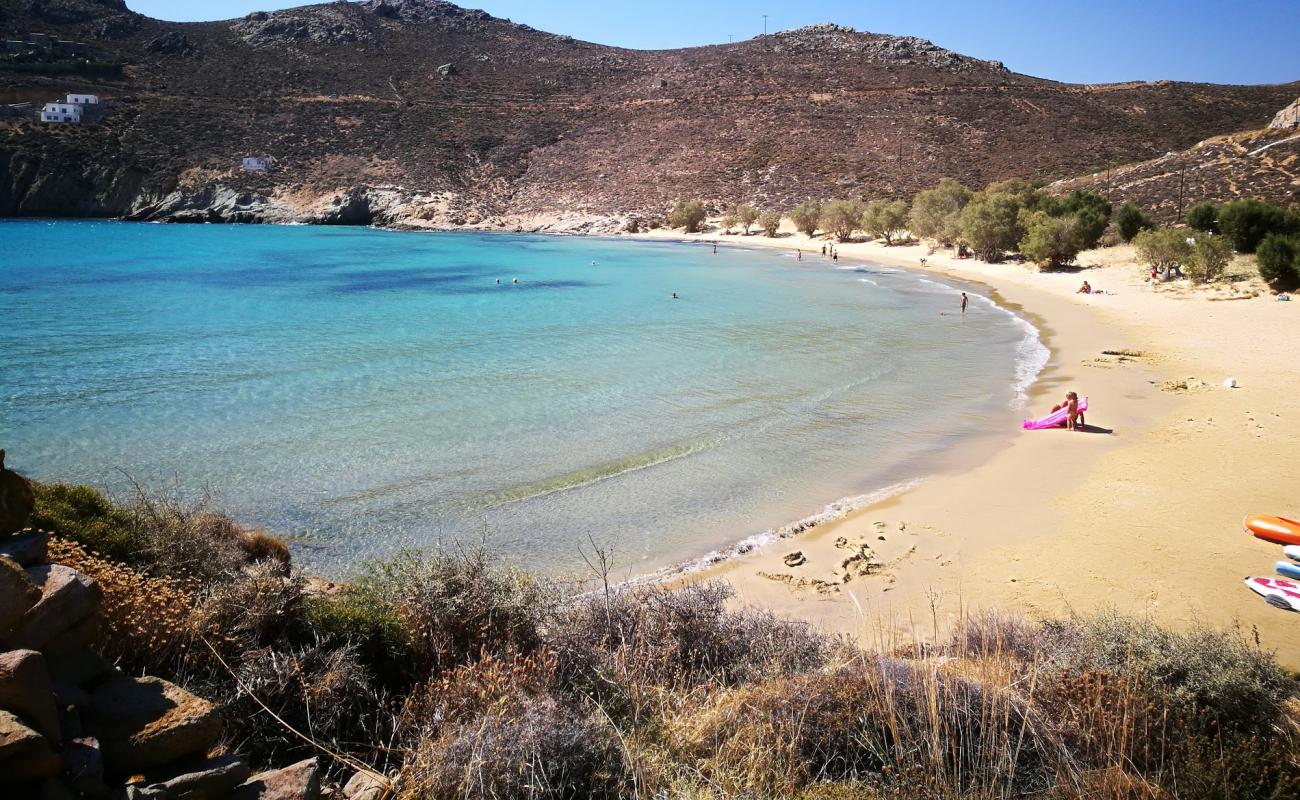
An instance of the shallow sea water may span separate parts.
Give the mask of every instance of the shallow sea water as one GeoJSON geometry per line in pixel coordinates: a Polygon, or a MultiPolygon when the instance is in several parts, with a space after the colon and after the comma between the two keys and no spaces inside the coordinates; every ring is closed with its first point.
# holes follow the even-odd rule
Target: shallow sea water
{"type": "Polygon", "coordinates": [[[953,313],[959,288],[905,271],[763,250],[598,239],[461,233],[403,233],[357,228],[151,225],[110,222],[0,222],[0,440],[12,466],[40,479],[90,482],[122,495],[134,480],[193,493],[207,489],[242,521],[288,535],[305,565],[339,575],[358,559],[477,535],[525,565],[543,571],[571,570],[589,536],[612,549],[623,568],[640,571],[685,561],[807,514],[832,501],[918,478],[927,460],[1005,413],[1046,357],[1031,327],[977,295],[966,317],[953,313]]]}

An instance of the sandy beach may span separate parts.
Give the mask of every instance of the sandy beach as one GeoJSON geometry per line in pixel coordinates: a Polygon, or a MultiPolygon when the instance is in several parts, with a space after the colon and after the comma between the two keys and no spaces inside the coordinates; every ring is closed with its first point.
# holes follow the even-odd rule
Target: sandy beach
{"type": "MultiPolygon", "coordinates": [[[[809,620],[824,628],[876,642],[933,636],[963,615],[987,608],[1047,617],[1112,608],[1184,629],[1199,624],[1237,628],[1276,652],[1283,664],[1300,668],[1299,619],[1269,606],[1242,585],[1244,575],[1270,576],[1282,550],[1242,532],[1241,517],[1251,513],[1296,514],[1295,476],[1300,474],[1300,394],[1296,393],[1295,342],[1300,340],[1300,304],[1278,302],[1256,281],[1237,281],[1231,288],[1192,291],[1176,283],[1151,287],[1125,247],[1082,254],[1082,272],[1041,273],[1016,263],[986,264],[915,245],[891,246],[869,242],[839,244],[840,267],[867,261],[933,272],[986,287],[988,297],[1035,322],[1052,354],[1022,409],[1008,409],[998,431],[953,451],[943,467],[916,487],[702,571],[733,583],[740,601],[809,620]],[[1068,389],[1091,398],[1087,432],[1021,432],[1020,418],[1043,416],[1068,389]],[[1106,294],[1076,294],[1084,278],[1106,294]],[[785,558],[797,550],[804,560],[792,568],[785,558]]],[[[780,238],[655,231],[648,238],[711,240],[727,245],[802,249],[808,266],[821,263],[821,242],[786,230],[780,238]]]]}

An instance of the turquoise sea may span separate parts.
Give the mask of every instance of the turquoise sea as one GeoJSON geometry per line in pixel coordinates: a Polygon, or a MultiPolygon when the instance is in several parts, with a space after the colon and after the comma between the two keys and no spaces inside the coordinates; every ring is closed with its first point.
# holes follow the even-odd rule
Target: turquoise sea
{"type": "Polygon", "coordinates": [[[39,479],[89,482],[125,495],[129,481],[195,493],[208,490],[243,522],[286,534],[307,566],[339,574],[358,558],[479,535],[528,566],[545,571],[569,570],[589,536],[612,549],[622,569],[641,571],[697,558],[847,498],[918,479],[941,451],[1002,419],[1046,358],[1032,327],[978,295],[910,272],[773,251],[603,239],[460,233],[405,233],[356,228],[152,225],[112,222],[0,221],[0,441],[11,466],[39,479]],[[958,290],[972,293],[971,313],[956,315],[958,290]]]}

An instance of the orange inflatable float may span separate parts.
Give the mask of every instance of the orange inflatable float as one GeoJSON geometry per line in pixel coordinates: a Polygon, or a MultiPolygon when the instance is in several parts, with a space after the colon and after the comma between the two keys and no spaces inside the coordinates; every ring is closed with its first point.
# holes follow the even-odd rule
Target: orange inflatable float
{"type": "Polygon", "coordinates": [[[1244,528],[1257,538],[1267,541],[1285,545],[1300,545],[1300,521],[1293,520],[1277,516],[1258,515],[1246,517],[1243,521],[1244,528]]]}

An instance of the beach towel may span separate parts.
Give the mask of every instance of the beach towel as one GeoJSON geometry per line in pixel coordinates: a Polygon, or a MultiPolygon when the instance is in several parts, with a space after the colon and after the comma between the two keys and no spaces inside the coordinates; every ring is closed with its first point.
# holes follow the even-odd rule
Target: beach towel
{"type": "MultiPolygon", "coordinates": [[[[1068,408],[1062,408],[1039,420],[1024,420],[1023,425],[1023,430],[1039,430],[1057,427],[1066,422],[1068,415],[1068,408]]],[[[1088,397],[1082,397],[1078,405],[1079,414],[1088,410],[1088,397]]]]}

